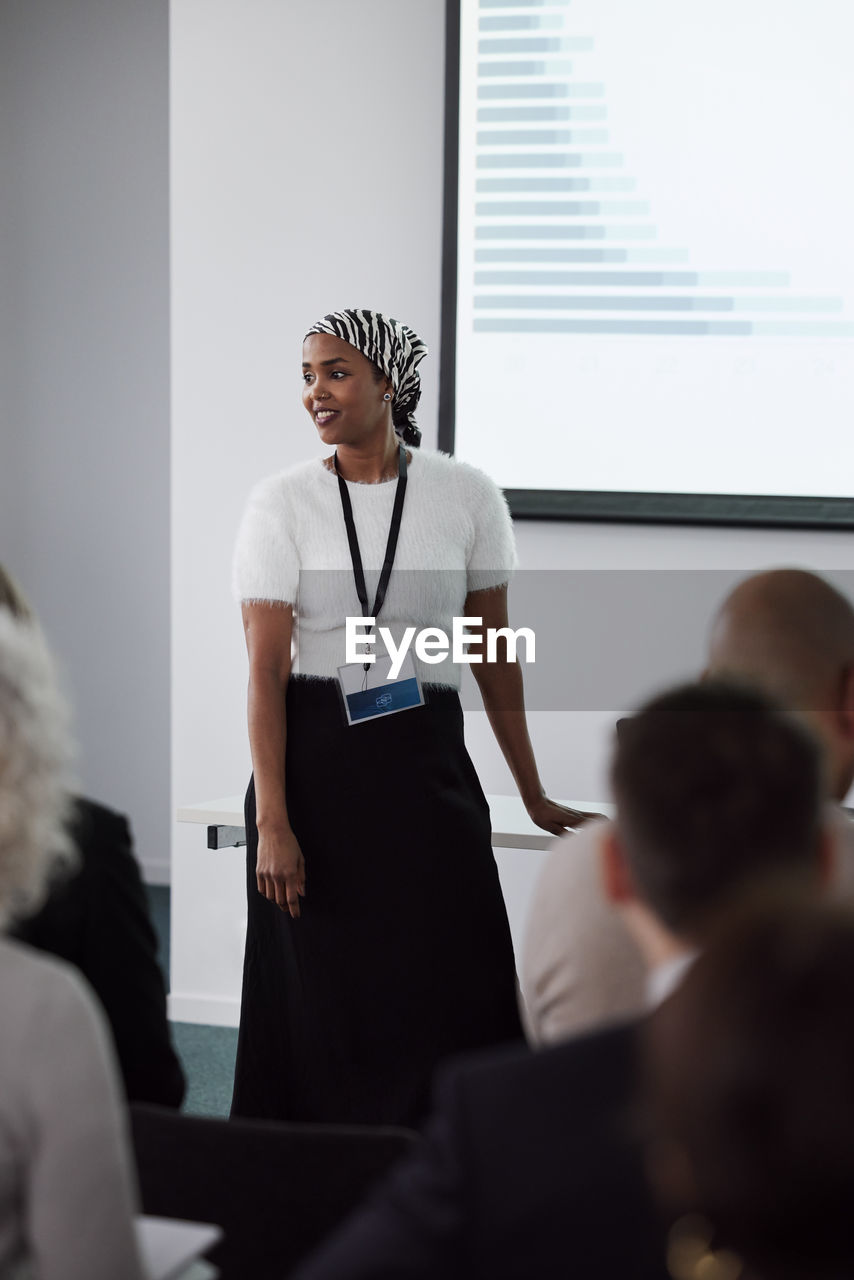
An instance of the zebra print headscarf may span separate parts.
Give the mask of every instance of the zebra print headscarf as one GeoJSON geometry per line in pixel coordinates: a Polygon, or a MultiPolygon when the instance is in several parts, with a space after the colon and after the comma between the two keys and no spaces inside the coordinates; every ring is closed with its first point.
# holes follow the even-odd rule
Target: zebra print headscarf
{"type": "Polygon", "coordinates": [[[331,334],[351,344],[370,360],[391,380],[394,391],[392,406],[393,426],[406,444],[418,446],[422,435],[415,422],[414,413],[421,396],[421,382],[417,367],[427,352],[426,344],[409,327],[379,313],[360,309],[347,309],[327,315],[308,330],[305,337],[317,333],[331,334]]]}

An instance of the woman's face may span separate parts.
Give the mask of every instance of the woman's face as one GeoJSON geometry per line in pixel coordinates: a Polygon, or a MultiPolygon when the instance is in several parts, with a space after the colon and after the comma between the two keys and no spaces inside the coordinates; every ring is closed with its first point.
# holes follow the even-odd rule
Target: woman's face
{"type": "Polygon", "coordinates": [[[363,443],[372,436],[386,433],[390,422],[390,402],[383,399],[384,394],[391,391],[390,379],[377,380],[374,365],[352,345],[337,337],[326,334],[311,334],[305,341],[303,347],[303,404],[314,421],[323,444],[332,446],[363,443]]]}

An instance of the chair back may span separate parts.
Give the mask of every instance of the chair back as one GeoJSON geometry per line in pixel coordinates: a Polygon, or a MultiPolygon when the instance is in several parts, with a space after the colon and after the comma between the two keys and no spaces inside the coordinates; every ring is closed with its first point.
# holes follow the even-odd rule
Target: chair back
{"type": "Polygon", "coordinates": [[[282,1280],[304,1255],[314,1249],[363,1198],[370,1188],[417,1140],[417,1135],[403,1128],[342,1126],[201,1118],[142,1104],[131,1106],[132,1130],[143,1210],[146,1214],[214,1223],[222,1227],[225,1238],[204,1256],[219,1269],[221,1280],[282,1280]]]}

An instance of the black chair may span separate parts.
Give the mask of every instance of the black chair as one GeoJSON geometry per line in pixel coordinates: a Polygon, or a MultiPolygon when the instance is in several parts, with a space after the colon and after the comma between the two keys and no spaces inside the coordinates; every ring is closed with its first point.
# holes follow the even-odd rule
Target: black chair
{"type": "Polygon", "coordinates": [[[223,1228],[225,1238],[204,1256],[219,1269],[222,1280],[280,1280],[359,1203],[373,1184],[418,1141],[416,1133],[396,1128],[288,1124],[248,1120],[220,1120],[183,1115],[157,1107],[136,1104],[130,1109],[143,1212],[157,1216],[215,1223],[223,1228]]]}

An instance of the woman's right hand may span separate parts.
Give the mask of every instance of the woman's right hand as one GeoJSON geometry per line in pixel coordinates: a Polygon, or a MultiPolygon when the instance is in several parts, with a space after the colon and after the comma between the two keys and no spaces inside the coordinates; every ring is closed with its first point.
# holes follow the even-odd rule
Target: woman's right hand
{"type": "Polygon", "coordinates": [[[300,897],[305,897],[305,861],[298,842],[292,829],[259,830],[259,837],[256,873],[257,886],[260,893],[284,911],[288,911],[294,920],[300,916],[300,897]]]}

